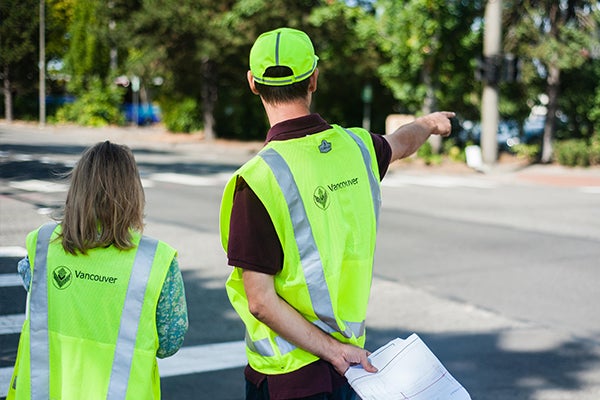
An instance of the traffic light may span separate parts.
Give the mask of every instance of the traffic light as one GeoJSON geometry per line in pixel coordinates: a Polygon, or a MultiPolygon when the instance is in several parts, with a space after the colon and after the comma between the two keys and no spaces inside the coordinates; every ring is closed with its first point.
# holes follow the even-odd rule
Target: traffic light
{"type": "Polygon", "coordinates": [[[505,55],[485,56],[482,58],[477,58],[474,74],[477,81],[484,81],[488,84],[495,85],[501,82],[514,82],[518,80],[519,74],[519,60],[512,54],[507,54],[505,55]]]}
{"type": "Polygon", "coordinates": [[[515,82],[519,80],[519,59],[512,54],[508,53],[503,56],[502,75],[502,81],[507,82],[515,82]]]}

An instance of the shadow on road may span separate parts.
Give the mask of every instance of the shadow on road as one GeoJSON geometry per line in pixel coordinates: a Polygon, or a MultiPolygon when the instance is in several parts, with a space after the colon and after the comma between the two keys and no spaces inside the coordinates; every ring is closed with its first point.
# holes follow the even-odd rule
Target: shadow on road
{"type": "MultiPolygon", "coordinates": [[[[463,384],[473,399],[502,399],[525,400],[539,398],[539,391],[548,390],[567,391],[573,393],[585,387],[582,377],[588,371],[598,368],[599,358],[586,343],[576,342],[566,342],[554,347],[538,351],[529,350],[517,351],[504,349],[501,342],[502,332],[477,334],[446,334],[416,332],[456,379],[463,384]]],[[[396,337],[405,338],[414,332],[405,331],[368,329],[367,349],[376,349],[396,337]]]]}

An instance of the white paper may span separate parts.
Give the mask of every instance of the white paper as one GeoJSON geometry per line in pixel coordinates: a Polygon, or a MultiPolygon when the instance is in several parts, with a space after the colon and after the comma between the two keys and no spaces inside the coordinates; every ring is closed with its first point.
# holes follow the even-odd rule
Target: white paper
{"type": "Polygon", "coordinates": [[[378,369],[378,373],[368,373],[360,366],[354,366],[348,369],[345,375],[351,385],[360,397],[365,400],[471,400],[470,396],[461,384],[455,380],[437,358],[417,335],[414,333],[404,340],[397,338],[380,348],[370,355],[371,363],[378,369]]]}

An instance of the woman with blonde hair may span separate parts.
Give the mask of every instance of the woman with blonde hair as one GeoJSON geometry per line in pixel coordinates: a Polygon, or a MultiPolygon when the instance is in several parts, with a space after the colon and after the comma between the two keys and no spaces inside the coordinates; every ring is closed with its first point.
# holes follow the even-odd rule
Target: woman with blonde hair
{"type": "Polygon", "coordinates": [[[135,158],[128,147],[105,141],[86,150],[72,172],[62,220],[58,223],[48,223],[30,233],[26,239],[28,256],[19,262],[18,269],[28,293],[26,319],[22,329],[16,363],[7,399],[156,399],[160,398],[160,380],[156,358],[170,357],[181,347],[188,325],[184,287],[174,248],[163,242],[143,235],[145,198],[135,158]]]}

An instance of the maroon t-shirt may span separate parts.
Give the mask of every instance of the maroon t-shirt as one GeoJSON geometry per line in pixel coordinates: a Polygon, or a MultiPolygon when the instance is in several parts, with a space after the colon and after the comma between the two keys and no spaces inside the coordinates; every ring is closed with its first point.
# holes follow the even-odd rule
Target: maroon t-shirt
{"type": "MultiPolygon", "coordinates": [[[[265,207],[252,190],[241,177],[237,179],[232,210],[227,253],[229,265],[272,275],[278,274],[283,265],[283,250],[272,222],[265,207]]],[[[267,376],[254,370],[248,365],[245,370],[246,379],[258,387],[266,377],[268,383],[271,400],[305,397],[319,393],[327,393],[334,390],[345,382],[345,377],[338,374],[329,362],[318,360],[300,369],[288,374],[267,376]]],[[[328,130],[332,127],[316,113],[301,117],[284,121],[273,126],[268,132],[265,144],[274,140],[288,140],[328,130]]],[[[391,149],[387,141],[380,135],[371,134],[380,172],[380,180],[386,174],[391,158],[391,149]]]]}

